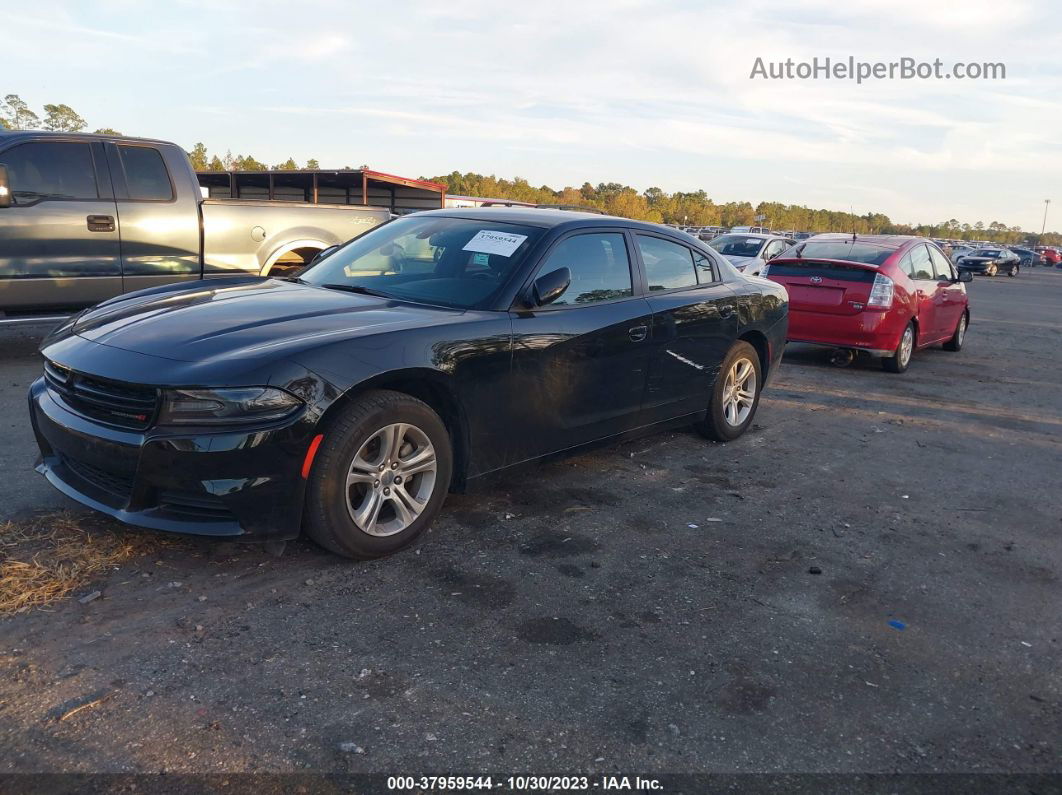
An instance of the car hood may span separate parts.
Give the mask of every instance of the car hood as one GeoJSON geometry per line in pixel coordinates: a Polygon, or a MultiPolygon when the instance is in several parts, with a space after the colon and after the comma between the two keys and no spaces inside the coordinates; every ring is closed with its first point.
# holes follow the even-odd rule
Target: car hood
{"type": "Polygon", "coordinates": [[[758,257],[745,257],[733,255],[724,255],[727,260],[737,268],[742,269],[757,261],[758,257]]]}
{"type": "Polygon", "coordinates": [[[258,358],[284,356],[329,342],[415,326],[437,325],[461,319],[462,311],[413,304],[273,279],[233,280],[205,281],[130,294],[92,308],[61,327],[45,343],[45,347],[60,337],[74,335],[109,347],[175,361],[204,363],[219,359],[244,362],[258,358]]]}

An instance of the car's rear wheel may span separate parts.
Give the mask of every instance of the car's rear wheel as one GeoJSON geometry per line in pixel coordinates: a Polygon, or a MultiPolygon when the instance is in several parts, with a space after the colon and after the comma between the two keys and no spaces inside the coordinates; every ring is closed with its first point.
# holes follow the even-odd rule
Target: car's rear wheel
{"type": "Polygon", "coordinates": [[[882,359],[882,364],[885,370],[894,373],[904,373],[908,368],[913,354],[915,343],[915,328],[913,323],[909,323],[904,331],[893,355],[882,359]]]}
{"type": "Polygon", "coordinates": [[[320,545],[339,555],[361,559],[380,557],[404,547],[426,530],[439,513],[448,491],[452,469],[452,447],[449,433],[439,416],[425,403],[403,393],[381,390],[367,393],[357,399],[326,430],[314,462],[308,485],[304,523],[307,534],[320,545]]]}
{"type": "Polygon", "coordinates": [[[742,435],[752,422],[758,405],[762,384],[761,366],[757,351],[748,342],[738,341],[731,347],[724,361],[713,389],[705,419],[697,424],[698,430],[710,439],[721,442],[731,441],[742,435]]]}
{"type": "Polygon", "coordinates": [[[943,346],[945,350],[957,352],[962,349],[968,327],[968,317],[965,311],[961,316],[955,331],[951,339],[945,342],[943,346]]]}
{"type": "Polygon", "coordinates": [[[1007,275],[1012,278],[1017,276],[1019,272],[1019,268],[1018,264],[1013,264],[1009,269],[1007,275]]]}

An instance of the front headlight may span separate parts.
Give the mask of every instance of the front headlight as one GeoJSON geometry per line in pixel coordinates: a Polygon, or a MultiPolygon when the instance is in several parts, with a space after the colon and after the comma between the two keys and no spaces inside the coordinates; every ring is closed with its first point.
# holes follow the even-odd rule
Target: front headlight
{"type": "Polygon", "coordinates": [[[161,413],[158,421],[160,425],[244,424],[258,422],[266,422],[281,419],[294,413],[303,403],[300,399],[283,390],[272,387],[247,387],[241,388],[206,389],[182,389],[164,390],[161,413]]]}

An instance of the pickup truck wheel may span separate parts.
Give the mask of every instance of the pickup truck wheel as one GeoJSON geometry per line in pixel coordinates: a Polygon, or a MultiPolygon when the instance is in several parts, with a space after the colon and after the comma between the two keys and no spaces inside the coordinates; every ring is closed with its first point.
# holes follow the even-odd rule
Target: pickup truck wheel
{"type": "Polygon", "coordinates": [[[901,339],[893,355],[882,359],[883,368],[888,372],[897,373],[904,373],[908,369],[913,353],[915,345],[915,328],[913,323],[909,323],[902,334],[901,339]]]}
{"type": "Polygon", "coordinates": [[[452,448],[449,433],[438,415],[424,403],[408,395],[379,389],[362,395],[324,431],[324,439],[316,455],[307,488],[304,526],[309,537],[330,551],[349,558],[368,559],[391,554],[410,543],[429,528],[442,507],[449,488],[452,470],[452,448]]]}
{"type": "Polygon", "coordinates": [[[698,431],[711,440],[722,442],[732,441],[742,435],[751,424],[757,410],[762,386],[761,366],[758,353],[749,343],[739,340],[732,346],[725,359],[714,384],[705,419],[696,425],[698,431]]]}

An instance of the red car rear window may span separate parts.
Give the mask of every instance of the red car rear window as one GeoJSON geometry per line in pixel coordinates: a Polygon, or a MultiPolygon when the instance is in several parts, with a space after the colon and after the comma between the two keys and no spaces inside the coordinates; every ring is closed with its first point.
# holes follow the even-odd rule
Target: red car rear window
{"type": "MultiPolygon", "coordinates": [[[[881,265],[894,253],[895,249],[864,243],[839,240],[829,241],[810,241],[796,247],[802,257],[812,259],[826,259],[841,260],[876,265],[881,265]]],[[[792,249],[783,256],[793,256],[792,249]]]]}

